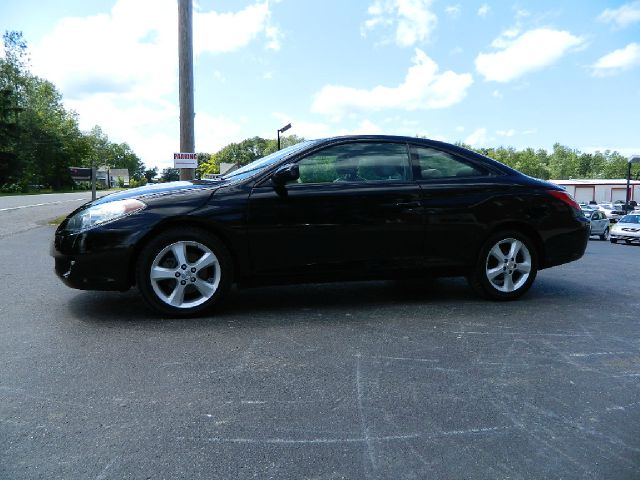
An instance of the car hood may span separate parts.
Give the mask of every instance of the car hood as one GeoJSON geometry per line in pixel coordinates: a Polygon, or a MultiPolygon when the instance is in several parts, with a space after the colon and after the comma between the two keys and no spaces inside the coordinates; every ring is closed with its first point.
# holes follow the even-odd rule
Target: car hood
{"type": "Polygon", "coordinates": [[[109,194],[90,203],[96,205],[110,202],[132,198],[140,198],[152,196],[162,196],[174,194],[181,194],[190,191],[198,191],[208,189],[212,192],[224,182],[212,180],[195,180],[191,181],[181,181],[153,184],[121,191],[109,194]]]}
{"type": "Polygon", "coordinates": [[[617,222],[614,227],[621,228],[631,228],[640,229],[640,224],[636,223],[629,223],[617,222]]]}

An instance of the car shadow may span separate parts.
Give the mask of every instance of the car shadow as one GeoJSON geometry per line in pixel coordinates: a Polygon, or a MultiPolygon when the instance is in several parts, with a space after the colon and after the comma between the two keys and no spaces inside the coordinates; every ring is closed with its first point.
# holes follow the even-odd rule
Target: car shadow
{"type": "Polygon", "coordinates": [[[78,320],[94,324],[120,323],[129,325],[172,324],[192,327],[239,322],[246,324],[282,324],[315,321],[355,321],[370,314],[378,315],[381,311],[393,316],[396,312],[405,314],[408,307],[438,308],[447,311],[466,305],[486,305],[486,312],[509,309],[516,312],[525,304],[530,306],[542,301],[571,299],[571,301],[583,301],[592,297],[595,291],[578,284],[574,285],[552,278],[539,279],[530,291],[520,300],[506,303],[487,301],[476,296],[464,279],[457,278],[439,279],[356,282],[264,287],[247,289],[233,289],[223,304],[200,316],[178,319],[163,316],[148,308],[135,288],[125,293],[103,292],[80,292],[69,303],[69,308],[78,320]]]}
{"type": "MultiPolygon", "coordinates": [[[[424,305],[464,301],[478,301],[463,279],[427,279],[419,280],[352,282],[276,286],[241,289],[233,288],[224,302],[211,311],[199,316],[176,320],[191,322],[201,320],[211,321],[254,317],[258,315],[285,315],[289,313],[304,311],[323,311],[330,313],[357,309],[363,311],[398,305],[424,305]]],[[[79,319],[89,322],[114,321],[163,321],[176,319],[160,315],[147,306],[136,289],[125,292],[79,292],[68,304],[79,319]]]]}

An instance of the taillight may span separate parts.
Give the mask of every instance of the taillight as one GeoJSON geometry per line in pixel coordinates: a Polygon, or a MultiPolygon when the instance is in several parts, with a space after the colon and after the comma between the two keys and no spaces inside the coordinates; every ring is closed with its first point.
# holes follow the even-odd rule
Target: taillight
{"type": "Polygon", "coordinates": [[[572,196],[568,193],[564,191],[554,190],[550,190],[546,192],[552,196],[560,200],[571,207],[579,211],[580,210],[580,206],[572,196]]]}

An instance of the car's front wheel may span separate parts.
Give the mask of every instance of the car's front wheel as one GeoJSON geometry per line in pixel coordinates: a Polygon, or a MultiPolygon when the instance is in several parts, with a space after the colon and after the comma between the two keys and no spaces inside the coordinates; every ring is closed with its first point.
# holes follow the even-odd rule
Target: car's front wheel
{"type": "Polygon", "coordinates": [[[233,266],[229,252],[221,241],[205,231],[194,228],[185,228],[166,231],[157,236],[143,248],[138,259],[136,271],[136,281],[142,296],[149,305],[161,313],[173,316],[189,316],[204,311],[219,301],[228,290],[232,282],[232,272],[233,266]]]}
{"type": "Polygon", "coordinates": [[[600,239],[604,241],[608,240],[610,232],[608,227],[606,227],[604,231],[600,236],[600,239]]]}
{"type": "Polygon", "coordinates": [[[468,279],[472,288],[483,297],[495,300],[513,300],[523,295],[531,286],[537,274],[537,252],[534,244],[527,236],[515,231],[505,231],[491,236],[485,243],[481,250],[476,266],[472,274],[468,279]]]}

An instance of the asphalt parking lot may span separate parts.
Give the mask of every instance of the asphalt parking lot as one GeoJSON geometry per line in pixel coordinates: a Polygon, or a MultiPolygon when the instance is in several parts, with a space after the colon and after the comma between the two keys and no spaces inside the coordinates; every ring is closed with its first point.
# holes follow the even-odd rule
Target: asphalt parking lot
{"type": "Polygon", "coordinates": [[[191,479],[298,478],[321,479],[507,479],[588,478],[627,479],[640,478],[640,248],[592,240],[582,261],[541,272],[531,292],[519,302],[495,303],[477,299],[462,279],[403,282],[379,282],[266,288],[233,292],[225,306],[211,316],[189,320],[163,320],[147,309],[135,291],[124,294],[74,291],[63,286],[54,276],[48,250],[53,227],[36,227],[1,238],[0,258],[4,273],[0,302],[0,478],[191,479]]]}

